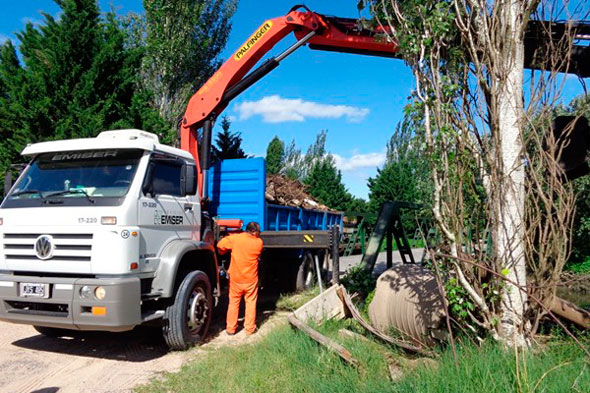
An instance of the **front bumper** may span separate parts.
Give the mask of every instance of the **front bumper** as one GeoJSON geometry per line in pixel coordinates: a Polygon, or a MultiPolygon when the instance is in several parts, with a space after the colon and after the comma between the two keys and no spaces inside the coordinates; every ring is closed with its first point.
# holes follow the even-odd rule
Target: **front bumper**
{"type": "Polygon", "coordinates": [[[141,323],[141,306],[140,283],[139,278],[110,278],[106,279],[68,278],[4,275],[0,274],[0,320],[17,323],[80,330],[121,331],[129,330],[141,323]],[[49,298],[23,297],[20,293],[20,283],[35,283],[48,284],[49,292],[49,298]],[[106,289],[106,295],[103,300],[99,300],[94,297],[94,290],[98,285],[106,289]],[[88,299],[82,298],[79,290],[84,286],[90,286],[92,294],[88,299]],[[107,309],[104,315],[97,315],[92,312],[92,307],[103,307],[107,309]]]}

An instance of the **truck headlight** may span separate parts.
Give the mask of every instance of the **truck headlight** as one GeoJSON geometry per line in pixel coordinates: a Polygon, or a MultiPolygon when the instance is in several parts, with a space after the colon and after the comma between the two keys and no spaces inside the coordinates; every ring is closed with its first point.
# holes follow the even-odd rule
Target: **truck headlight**
{"type": "Polygon", "coordinates": [[[80,292],[80,297],[84,298],[88,298],[91,296],[91,292],[92,292],[90,287],[88,286],[84,286],[80,289],[79,294],[80,292]]]}
{"type": "Polygon", "coordinates": [[[106,296],[106,291],[104,287],[100,286],[96,287],[94,292],[95,296],[97,299],[103,301],[106,296]]]}

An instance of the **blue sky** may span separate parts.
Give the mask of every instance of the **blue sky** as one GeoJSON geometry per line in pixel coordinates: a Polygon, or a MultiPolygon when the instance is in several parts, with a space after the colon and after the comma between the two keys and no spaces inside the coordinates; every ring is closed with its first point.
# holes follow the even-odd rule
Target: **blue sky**
{"type": "MultiPolygon", "coordinates": [[[[286,144],[294,139],[303,152],[312,143],[320,130],[328,129],[327,149],[336,156],[346,186],[353,195],[366,198],[368,193],[365,179],[376,174],[376,168],[382,166],[386,144],[402,114],[413,86],[413,81],[409,68],[400,60],[337,53],[313,51],[307,48],[301,48],[285,60],[278,68],[232,102],[224,113],[233,119],[231,129],[242,133],[244,150],[251,155],[264,156],[269,141],[277,134],[286,144]]],[[[342,1],[288,1],[284,0],[266,1],[241,0],[233,20],[233,28],[223,58],[228,58],[252,33],[264,20],[283,15],[296,3],[305,3],[310,9],[319,13],[344,17],[357,17],[356,0],[342,1]]],[[[0,40],[15,39],[14,33],[22,29],[27,21],[42,21],[41,11],[55,15],[59,9],[52,0],[21,0],[9,2],[5,0],[0,18],[0,40]]],[[[142,12],[141,0],[100,0],[101,9],[108,10],[112,4],[120,15],[131,11],[142,12]]],[[[576,77],[568,77],[564,91],[564,102],[583,92],[576,77]]],[[[271,53],[276,54],[294,42],[294,37],[290,36],[277,45],[271,53]]]]}

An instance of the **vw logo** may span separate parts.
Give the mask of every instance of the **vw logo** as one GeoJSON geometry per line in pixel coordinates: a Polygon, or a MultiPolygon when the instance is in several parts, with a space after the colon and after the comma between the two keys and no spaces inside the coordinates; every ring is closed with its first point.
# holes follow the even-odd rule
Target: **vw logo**
{"type": "Polygon", "coordinates": [[[45,260],[50,259],[53,255],[54,248],[52,236],[48,235],[40,235],[36,240],[34,249],[36,254],[39,259],[45,260]]]}

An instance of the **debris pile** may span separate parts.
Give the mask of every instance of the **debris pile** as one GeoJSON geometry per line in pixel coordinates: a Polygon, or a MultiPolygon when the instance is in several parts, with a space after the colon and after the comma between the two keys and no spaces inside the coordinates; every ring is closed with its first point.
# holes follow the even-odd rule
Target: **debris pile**
{"type": "Polygon", "coordinates": [[[299,181],[277,174],[272,175],[268,174],[266,178],[266,192],[265,197],[267,202],[286,206],[325,211],[333,211],[330,208],[316,201],[306,190],[306,186],[299,181]]]}

